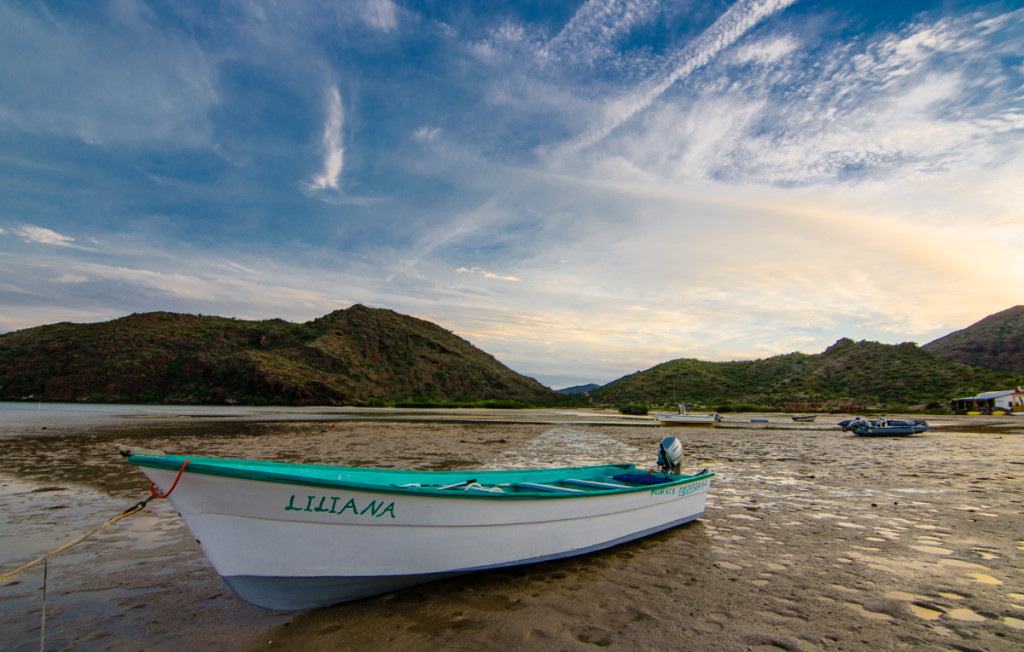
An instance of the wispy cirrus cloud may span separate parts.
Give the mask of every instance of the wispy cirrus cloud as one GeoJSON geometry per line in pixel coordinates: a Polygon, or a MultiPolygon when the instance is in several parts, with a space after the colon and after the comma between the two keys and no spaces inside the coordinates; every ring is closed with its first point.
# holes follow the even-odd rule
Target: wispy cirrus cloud
{"type": "Polygon", "coordinates": [[[800,42],[792,35],[787,34],[760,40],[737,49],[732,59],[737,63],[752,63],[760,65],[772,64],[784,59],[800,47],[800,42]]]}
{"type": "Polygon", "coordinates": [[[516,276],[508,275],[502,275],[490,272],[478,267],[469,268],[461,267],[455,271],[460,274],[477,274],[489,279],[501,280],[513,282],[519,282],[522,280],[516,276]]]}
{"type": "Polygon", "coordinates": [[[579,63],[589,63],[613,55],[619,42],[632,28],[649,20],[661,10],[660,2],[629,0],[588,0],[576,13],[560,32],[540,49],[541,58],[557,58],[579,63]]]}
{"type": "Polygon", "coordinates": [[[93,145],[155,142],[173,142],[178,145],[201,146],[208,143],[211,129],[206,113],[217,100],[214,73],[206,55],[191,39],[174,30],[162,31],[155,16],[147,11],[122,10],[130,3],[110,3],[102,20],[78,22],[38,5],[34,7],[5,3],[0,6],[0,58],[8,62],[10,75],[0,75],[0,119],[25,132],[68,136],[93,145]],[[46,52],[46,56],[31,56],[34,51],[46,52]]]}
{"type": "Polygon", "coordinates": [[[23,237],[27,242],[59,246],[73,246],[75,239],[71,237],[61,234],[47,228],[30,225],[14,228],[12,232],[23,237]]]}
{"type": "Polygon", "coordinates": [[[384,31],[390,31],[395,29],[398,23],[397,18],[398,9],[392,0],[366,0],[361,12],[362,19],[369,25],[376,29],[384,31]]]}
{"type": "Polygon", "coordinates": [[[821,47],[819,34],[803,34],[791,23],[783,33],[769,32],[713,60],[683,81],[681,92],[667,93],[589,153],[589,158],[604,166],[595,172],[621,174],[628,164],[634,173],[679,181],[706,178],[741,184],[754,183],[784,186],[863,182],[872,179],[915,178],[945,170],[999,166],[1015,158],[1019,139],[1012,137],[1024,121],[1019,91],[1021,72],[1005,68],[1006,49],[1024,35],[1024,12],[1017,11],[997,21],[979,21],[976,16],[921,17],[894,31],[884,31],[821,47]]]}
{"type": "Polygon", "coordinates": [[[797,0],[738,0],[709,27],[689,44],[666,58],[660,65],[661,71],[624,94],[604,104],[601,114],[596,123],[572,140],[556,148],[553,153],[556,159],[565,154],[579,151],[595,144],[607,136],[618,127],[651,105],[674,84],[708,63],[757,24],[793,4],[797,0]]]}
{"type": "Polygon", "coordinates": [[[327,114],[321,140],[323,151],[323,167],[321,173],[314,177],[308,188],[314,190],[339,189],[344,163],[345,150],[343,140],[344,112],[340,93],[336,86],[327,90],[327,114]]]}

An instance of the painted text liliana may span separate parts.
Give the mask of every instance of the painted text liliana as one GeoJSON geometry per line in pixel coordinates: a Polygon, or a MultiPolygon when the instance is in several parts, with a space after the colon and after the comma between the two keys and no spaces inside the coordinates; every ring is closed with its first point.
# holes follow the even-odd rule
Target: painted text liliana
{"type": "Polygon", "coordinates": [[[709,481],[703,480],[698,482],[685,485],[657,488],[651,490],[651,495],[677,495],[681,497],[690,495],[707,489],[709,485],[709,481]]]}
{"type": "Polygon", "coordinates": [[[395,519],[394,508],[394,502],[387,503],[371,500],[361,508],[357,504],[354,498],[350,498],[338,509],[341,497],[334,496],[330,497],[324,496],[307,496],[307,502],[303,507],[300,497],[298,505],[296,505],[296,495],[292,494],[289,503],[284,509],[290,511],[320,512],[340,515],[350,512],[355,515],[379,518],[387,515],[395,519]]]}

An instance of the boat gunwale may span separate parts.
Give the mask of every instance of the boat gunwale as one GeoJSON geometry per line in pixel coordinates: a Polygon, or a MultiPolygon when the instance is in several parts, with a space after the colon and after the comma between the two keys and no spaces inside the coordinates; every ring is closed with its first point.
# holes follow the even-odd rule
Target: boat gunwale
{"type": "Polygon", "coordinates": [[[573,471],[593,472],[599,469],[606,469],[611,473],[645,472],[632,463],[543,469],[433,471],[356,467],[314,464],[301,464],[225,458],[212,458],[171,455],[160,456],[128,455],[126,460],[137,466],[196,474],[273,483],[341,490],[443,498],[502,500],[523,500],[604,497],[650,491],[690,484],[713,477],[715,473],[706,469],[695,475],[676,476],[652,471],[647,474],[667,478],[666,482],[609,489],[592,488],[582,492],[566,492],[522,491],[513,493],[457,491],[428,485],[414,486],[402,486],[394,484],[362,483],[346,479],[317,478],[264,470],[270,468],[282,470],[287,467],[334,469],[345,472],[370,473],[416,476],[432,475],[439,480],[442,473],[451,479],[508,474],[548,475],[563,472],[562,476],[570,479],[573,471]],[[183,469],[186,459],[190,463],[183,469]],[[247,468],[235,466],[244,464],[247,468]]]}

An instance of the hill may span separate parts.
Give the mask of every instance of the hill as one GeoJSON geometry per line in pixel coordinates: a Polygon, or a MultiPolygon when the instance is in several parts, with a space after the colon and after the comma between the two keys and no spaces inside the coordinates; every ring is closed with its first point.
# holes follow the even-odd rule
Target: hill
{"type": "Polygon", "coordinates": [[[965,364],[1014,373],[1019,375],[1024,374],[1024,306],[1017,306],[1007,310],[991,315],[972,325],[926,344],[921,348],[939,356],[965,364]]]}
{"type": "Polygon", "coordinates": [[[610,404],[635,402],[656,405],[673,404],[674,398],[714,406],[742,404],[779,408],[804,409],[847,409],[872,406],[893,408],[914,405],[947,406],[950,399],[987,390],[1015,387],[1022,379],[1014,374],[970,366],[949,360],[910,343],[890,345],[866,341],[856,342],[843,338],[819,355],[792,353],[754,361],[710,362],[691,359],[673,360],[619,379],[592,392],[595,401],[610,404]]]}
{"type": "Polygon", "coordinates": [[[561,394],[575,395],[576,394],[583,394],[598,388],[599,385],[592,383],[574,386],[557,390],[556,391],[561,394]]]}
{"type": "Polygon", "coordinates": [[[513,372],[491,356],[435,324],[386,310],[355,305],[301,325],[279,320],[252,321],[161,312],[132,315],[107,322],[88,324],[59,323],[0,335],[0,400],[281,404],[333,404],[468,403],[484,401],[531,402],[551,400],[556,394],[536,381],[513,372]]]}

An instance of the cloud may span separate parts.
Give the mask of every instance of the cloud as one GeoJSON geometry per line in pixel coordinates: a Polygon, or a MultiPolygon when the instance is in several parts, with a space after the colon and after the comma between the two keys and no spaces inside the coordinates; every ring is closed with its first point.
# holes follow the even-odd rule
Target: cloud
{"type": "Polygon", "coordinates": [[[70,284],[86,282],[90,280],[88,276],[80,274],[74,274],[66,273],[59,276],[54,280],[58,283],[66,283],[70,284]]]}
{"type": "Polygon", "coordinates": [[[597,123],[568,143],[562,145],[554,151],[555,158],[590,147],[609,135],[615,129],[651,105],[674,84],[706,64],[726,48],[733,44],[749,30],[763,20],[793,4],[797,0],[738,0],[709,27],[684,48],[667,57],[660,65],[661,71],[625,94],[605,104],[600,118],[597,123]]]}
{"type": "Polygon", "coordinates": [[[322,146],[324,151],[323,168],[322,172],[314,177],[308,188],[312,190],[318,190],[331,189],[338,190],[344,161],[343,129],[343,108],[340,94],[336,86],[327,91],[327,118],[323,129],[322,146]]]}
{"type": "Polygon", "coordinates": [[[40,4],[38,11],[4,2],[0,7],[0,58],[6,65],[0,79],[0,117],[22,131],[34,134],[53,134],[75,138],[89,144],[172,142],[180,146],[207,145],[212,130],[206,113],[217,100],[213,71],[204,53],[191,38],[174,30],[160,30],[149,12],[117,11],[126,3],[112,3],[109,16],[100,21],[74,21],[43,9],[40,4]]]}
{"type": "Polygon", "coordinates": [[[778,62],[784,59],[799,48],[800,44],[798,40],[790,34],[763,39],[737,49],[733,57],[734,61],[739,64],[752,63],[760,65],[766,65],[778,62]]]}
{"type": "Polygon", "coordinates": [[[460,274],[478,274],[484,276],[485,278],[515,282],[520,282],[522,279],[509,275],[501,275],[489,272],[478,267],[469,268],[461,267],[455,271],[460,274]]]}
{"type": "Polygon", "coordinates": [[[437,127],[432,127],[422,126],[413,131],[413,138],[420,142],[427,142],[435,140],[441,135],[441,129],[437,127]]]}
{"type": "Polygon", "coordinates": [[[870,33],[848,41],[819,43],[820,37],[786,24],[787,34],[769,34],[750,44],[740,44],[731,55],[717,58],[692,75],[678,92],[666,95],[589,151],[587,157],[564,161],[564,170],[574,165],[576,173],[620,177],[623,173],[681,180],[707,178],[736,184],[811,185],[904,179],[918,181],[922,176],[943,171],[999,167],[1019,156],[1019,139],[1012,136],[1022,122],[1019,98],[1019,73],[1007,69],[1001,46],[1019,34],[1022,20],[983,25],[973,16],[950,16],[943,19],[908,23],[897,32],[870,33]],[[583,163],[593,166],[585,173],[583,163]]]}
{"type": "Polygon", "coordinates": [[[63,306],[62,311],[91,321],[115,318],[129,313],[160,310],[233,316],[248,319],[279,318],[310,319],[355,302],[352,298],[338,294],[340,288],[359,286],[357,278],[332,270],[322,270],[315,274],[299,266],[282,265],[273,260],[233,253],[214,257],[205,252],[179,249],[173,252],[126,240],[113,246],[108,244],[98,255],[82,256],[77,252],[43,255],[16,253],[0,257],[0,278],[12,279],[11,283],[0,284],[0,303],[12,308],[9,323],[11,328],[22,328],[61,320],[53,306],[63,306]]]}
{"type": "Polygon", "coordinates": [[[397,26],[397,9],[394,3],[390,0],[366,0],[365,4],[362,9],[361,15],[364,21],[373,28],[383,31],[389,31],[394,30],[397,26]]]}
{"type": "Polygon", "coordinates": [[[626,36],[631,28],[651,19],[660,8],[659,3],[628,0],[588,0],[554,38],[541,49],[541,57],[554,57],[587,64],[612,55],[618,40],[626,36]]]}
{"type": "Polygon", "coordinates": [[[71,246],[75,239],[61,234],[47,228],[30,225],[16,228],[13,232],[24,237],[26,242],[31,242],[59,246],[71,246]]]}

